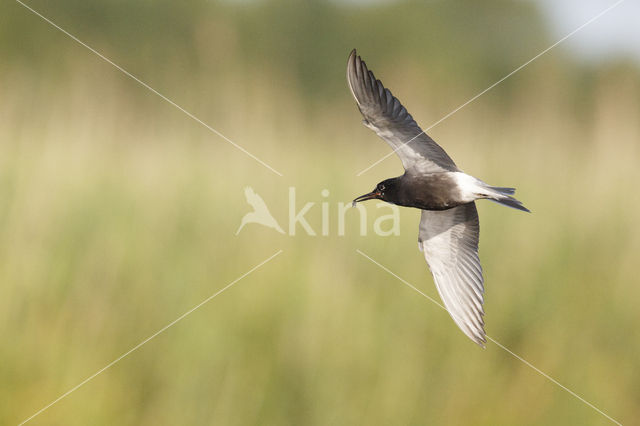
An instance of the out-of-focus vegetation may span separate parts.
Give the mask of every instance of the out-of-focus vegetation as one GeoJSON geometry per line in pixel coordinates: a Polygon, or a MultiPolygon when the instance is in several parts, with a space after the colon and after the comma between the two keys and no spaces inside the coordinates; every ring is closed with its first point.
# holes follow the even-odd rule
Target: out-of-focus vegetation
{"type": "MultiPolygon", "coordinates": [[[[0,324],[4,343],[0,351],[0,424],[16,424],[281,248],[282,254],[34,419],[31,424],[97,425],[252,424],[607,424],[603,417],[491,343],[484,351],[466,339],[444,312],[356,253],[359,248],[431,296],[437,296],[424,260],[416,248],[418,211],[402,210],[400,237],[359,236],[356,211],[348,217],[346,237],[336,236],[336,205],[368,190],[381,179],[402,172],[395,157],[357,178],[355,174],[388,152],[388,147],[363,126],[345,83],[345,57],[354,46],[425,128],[553,42],[533,3],[521,1],[391,2],[368,6],[316,1],[180,2],[97,2],[32,0],[28,4],[282,172],[276,176],[19,5],[8,1],[0,5],[0,324]],[[330,201],[331,236],[309,237],[300,227],[295,238],[253,224],[233,235],[248,209],[242,189],[249,184],[265,199],[274,215],[286,229],[288,186],[296,186],[298,203],[330,201]]],[[[638,283],[640,146],[640,72],[624,60],[584,68],[559,46],[430,131],[465,170],[494,184],[518,186],[518,196],[535,213],[528,215],[480,202],[482,225],[481,254],[486,276],[486,320],[489,334],[621,422],[632,423],[640,414],[638,283]]],[[[321,209],[317,204],[307,218],[319,232],[321,209]]],[[[368,204],[370,218],[381,213],[368,204]]]]}

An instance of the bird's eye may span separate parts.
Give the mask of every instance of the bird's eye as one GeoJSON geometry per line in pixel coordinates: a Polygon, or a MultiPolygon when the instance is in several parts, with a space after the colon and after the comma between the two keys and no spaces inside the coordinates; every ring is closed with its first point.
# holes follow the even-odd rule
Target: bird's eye
{"type": "Polygon", "coordinates": [[[380,191],[384,191],[385,190],[385,186],[384,185],[380,185],[379,188],[380,191]]]}

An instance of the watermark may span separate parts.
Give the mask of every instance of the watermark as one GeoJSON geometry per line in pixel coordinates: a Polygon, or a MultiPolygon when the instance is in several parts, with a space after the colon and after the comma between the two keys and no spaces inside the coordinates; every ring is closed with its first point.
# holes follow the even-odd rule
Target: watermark
{"type": "Polygon", "coordinates": [[[298,200],[295,187],[288,187],[287,207],[288,216],[287,221],[279,222],[272,214],[263,198],[251,187],[245,187],[244,194],[247,202],[252,210],[244,215],[236,232],[237,236],[248,224],[258,224],[272,229],[279,233],[294,236],[302,232],[309,236],[328,236],[332,234],[343,237],[348,232],[359,232],[359,236],[366,236],[371,232],[376,235],[384,237],[400,235],[400,212],[397,206],[382,202],[375,203],[376,213],[374,217],[368,217],[368,211],[361,203],[353,207],[351,202],[339,202],[335,203],[329,200],[330,192],[327,188],[320,192],[319,200],[313,201],[302,201],[298,200]],[[359,222],[356,226],[347,228],[346,224],[348,216],[356,214],[359,222]],[[310,216],[317,218],[319,208],[320,220],[311,220],[310,216]],[[286,232],[279,224],[286,223],[286,232]]]}

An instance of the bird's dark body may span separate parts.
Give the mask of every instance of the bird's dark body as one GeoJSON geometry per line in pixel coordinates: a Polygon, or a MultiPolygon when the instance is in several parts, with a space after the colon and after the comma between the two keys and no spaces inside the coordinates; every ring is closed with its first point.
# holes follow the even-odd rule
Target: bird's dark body
{"type": "Polygon", "coordinates": [[[432,173],[416,176],[405,173],[404,175],[381,182],[385,188],[381,195],[382,200],[401,206],[417,208],[423,210],[437,210],[435,211],[447,210],[465,203],[459,197],[460,192],[454,179],[450,173],[432,173]]]}

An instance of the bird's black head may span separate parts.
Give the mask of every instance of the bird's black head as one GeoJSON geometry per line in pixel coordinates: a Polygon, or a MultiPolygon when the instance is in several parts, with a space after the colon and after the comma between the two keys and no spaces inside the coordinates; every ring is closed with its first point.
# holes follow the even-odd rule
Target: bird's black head
{"type": "Polygon", "coordinates": [[[360,196],[353,200],[353,206],[355,206],[357,202],[364,201],[372,199],[377,199],[392,203],[396,203],[398,198],[399,182],[399,178],[391,178],[378,183],[372,192],[360,196]]]}

